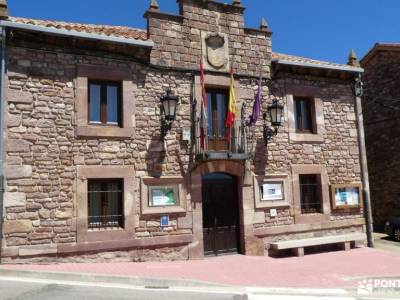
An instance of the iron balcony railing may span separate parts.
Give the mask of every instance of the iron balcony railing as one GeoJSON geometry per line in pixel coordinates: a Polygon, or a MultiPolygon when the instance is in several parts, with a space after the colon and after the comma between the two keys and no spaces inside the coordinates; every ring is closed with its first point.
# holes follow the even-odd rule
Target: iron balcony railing
{"type": "Polygon", "coordinates": [[[122,228],[123,226],[123,219],[124,221],[123,215],[105,215],[103,216],[89,216],[88,219],[88,226],[90,229],[109,228],[122,228]]]}
{"type": "Polygon", "coordinates": [[[249,159],[254,156],[256,139],[255,138],[255,127],[247,126],[246,123],[241,120],[236,120],[231,132],[231,138],[229,144],[226,137],[226,128],[221,132],[214,130],[212,132],[207,128],[205,128],[206,134],[205,139],[202,134],[202,122],[200,118],[198,118],[195,123],[195,145],[196,157],[202,159],[225,159],[229,158],[234,159],[249,159]]]}

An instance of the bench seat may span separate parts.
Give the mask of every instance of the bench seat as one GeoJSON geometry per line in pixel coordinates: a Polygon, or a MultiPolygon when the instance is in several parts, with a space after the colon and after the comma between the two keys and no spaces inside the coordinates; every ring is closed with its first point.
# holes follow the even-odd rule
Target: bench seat
{"type": "Polygon", "coordinates": [[[298,256],[304,256],[304,247],[316,246],[321,245],[336,244],[341,243],[343,250],[350,250],[351,246],[351,242],[359,241],[363,241],[366,239],[366,235],[363,233],[350,233],[348,234],[338,235],[310,238],[284,241],[274,242],[270,244],[270,248],[274,250],[278,250],[293,249],[295,254],[298,256]]]}

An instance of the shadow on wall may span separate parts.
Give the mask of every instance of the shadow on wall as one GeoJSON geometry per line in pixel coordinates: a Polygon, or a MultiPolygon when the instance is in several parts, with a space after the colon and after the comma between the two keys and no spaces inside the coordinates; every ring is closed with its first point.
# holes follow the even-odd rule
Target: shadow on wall
{"type": "Polygon", "coordinates": [[[147,147],[146,160],[147,169],[150,176],[158,178],[162,176],[163,169],[163,165],[166,155],[166,150],[164,146],[164,143],[159,135],[154,135],[156,136],[152,136],[152,138],[150,142],[147,147]]]}
{"type": "Polygon", "coordinates": [[[258,138],[256,142],[255,156],[254,159],[254,173],[259,176],[264,176],[266,171],[266,167],[268,162],[268,147],[266,147],[262,138],[258,138]]]}

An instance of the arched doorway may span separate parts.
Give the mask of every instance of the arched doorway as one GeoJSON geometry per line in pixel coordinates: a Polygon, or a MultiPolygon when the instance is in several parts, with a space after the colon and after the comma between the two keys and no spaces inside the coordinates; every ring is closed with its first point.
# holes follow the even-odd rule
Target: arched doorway
{"type": "Polygon", "coordinates": [[[223,173],[211,173],[202,177],[202,192],[203,226],[204,256],[215,256],[239,252],[240,238],[239,212],[238,195],[238,187],[236,177],[223,173]]]}

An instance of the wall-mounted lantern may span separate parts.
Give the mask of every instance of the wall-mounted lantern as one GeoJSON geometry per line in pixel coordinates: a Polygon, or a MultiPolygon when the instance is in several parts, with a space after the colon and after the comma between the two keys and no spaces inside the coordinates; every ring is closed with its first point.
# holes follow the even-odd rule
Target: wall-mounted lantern
{"type": "Polygon", "coordinates": [[[178,96],[173,95],[172,90],[168,89],[163,97],[160,98],[161,104],[161,136],[163,140],[165,136],[167,132],[167,131],[171,129],[172,124],[175,120],[176,119],[176,115],[177,107],[179,100],[178,96]]]}
{"type": "Polygon", "coordinates": [[[270,139],[278,133],[278,129],[281,125],[282,123],[283,111],[284,107],[277,101],[279,100],[274,99],[272,103],[273,104],[268,107],[268,112],[271,120],[271,124],[273,128],[269,127],[267,123],[267,113],[264,113],[263,118],[264,119],[263,136],[265,145],[267,146],[270,139]]]}

